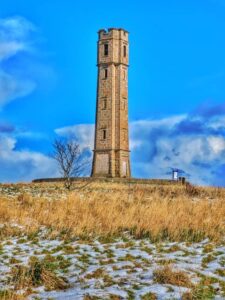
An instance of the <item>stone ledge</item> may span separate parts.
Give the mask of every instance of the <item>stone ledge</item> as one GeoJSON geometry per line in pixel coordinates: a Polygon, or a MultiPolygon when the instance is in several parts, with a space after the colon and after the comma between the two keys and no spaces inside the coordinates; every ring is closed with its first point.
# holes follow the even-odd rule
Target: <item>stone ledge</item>
{"type": "MultiPolygon", "coordinates": [[[[105,182],[131,184],[153,184],[174,185],[181,184],[181,182],[168,179],[153,179],[133,178],[117,178],[89,177],[75,177],[71,178],[72,181],[89,182],[105,182]]],[[[33,183],[52,182],[62,182],[65,180],[62,178],[39,178],[41,179],[36,179],[32,180],[33,183]]]]}

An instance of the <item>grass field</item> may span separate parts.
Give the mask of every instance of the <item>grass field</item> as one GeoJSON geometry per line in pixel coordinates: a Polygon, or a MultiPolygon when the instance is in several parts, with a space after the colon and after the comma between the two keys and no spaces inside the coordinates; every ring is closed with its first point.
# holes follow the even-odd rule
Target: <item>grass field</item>
{"type": "Polygon", "coordinates": [[[8,185],[0,185],[0,272],[0,299],[146,299],[225,299],[225,193],[225,189],[194,187],[190,185],[109,183],[96,181],[89,183],[77,182],[71,191],[66,191],[60,183],[44,183],[8,185]]]}

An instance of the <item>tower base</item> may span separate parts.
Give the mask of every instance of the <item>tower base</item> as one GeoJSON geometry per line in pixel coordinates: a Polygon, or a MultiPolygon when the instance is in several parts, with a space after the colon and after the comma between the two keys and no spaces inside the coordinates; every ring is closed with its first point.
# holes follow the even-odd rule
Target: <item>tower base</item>
{"type": "Polygon", "coordinates": [[[99,177],[120,178],[130,178],[131,176],[130,168],[129,151],[125,150],[94,150],[94,154],[92,170],[92,177],[99,177]]]}

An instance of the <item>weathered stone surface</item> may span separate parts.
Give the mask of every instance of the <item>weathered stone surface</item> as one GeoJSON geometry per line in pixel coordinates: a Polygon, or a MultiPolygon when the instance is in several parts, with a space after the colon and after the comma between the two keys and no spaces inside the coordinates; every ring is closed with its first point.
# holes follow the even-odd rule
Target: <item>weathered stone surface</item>
{"type": "Polygon", "coordinates": [[[112,28],[107,31],[103,30],[99,30],[98,51],[98,87],[96,113],[95,144],[92,174],[93,177],[124,177],[128,178],[131,176],[130,171],[129,146],[128,121],[128,67],[129,55],[128,32],[125,30],[112,28]],[[106,154],[108,158],[108,162],[106,162],[106,154]]]}

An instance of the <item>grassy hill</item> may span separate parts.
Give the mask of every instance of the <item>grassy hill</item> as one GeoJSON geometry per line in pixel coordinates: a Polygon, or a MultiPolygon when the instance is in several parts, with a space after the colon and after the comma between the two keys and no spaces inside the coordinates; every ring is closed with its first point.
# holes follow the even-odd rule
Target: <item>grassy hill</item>
{"type": "Polygon", "coordinates": [[[71,191],[65,190],[62,183],[5,184],[0,185],[0,268],[3,272],[0,276],[0,299],[51,299],[213,299],[217,296],[225,298],[225,243],[224,239],[225,225],[225,189],[196,187],[189,185],[173,184],[169,182],[113,182],[97,181],[78,181],[74,183],[71,191]]]}

